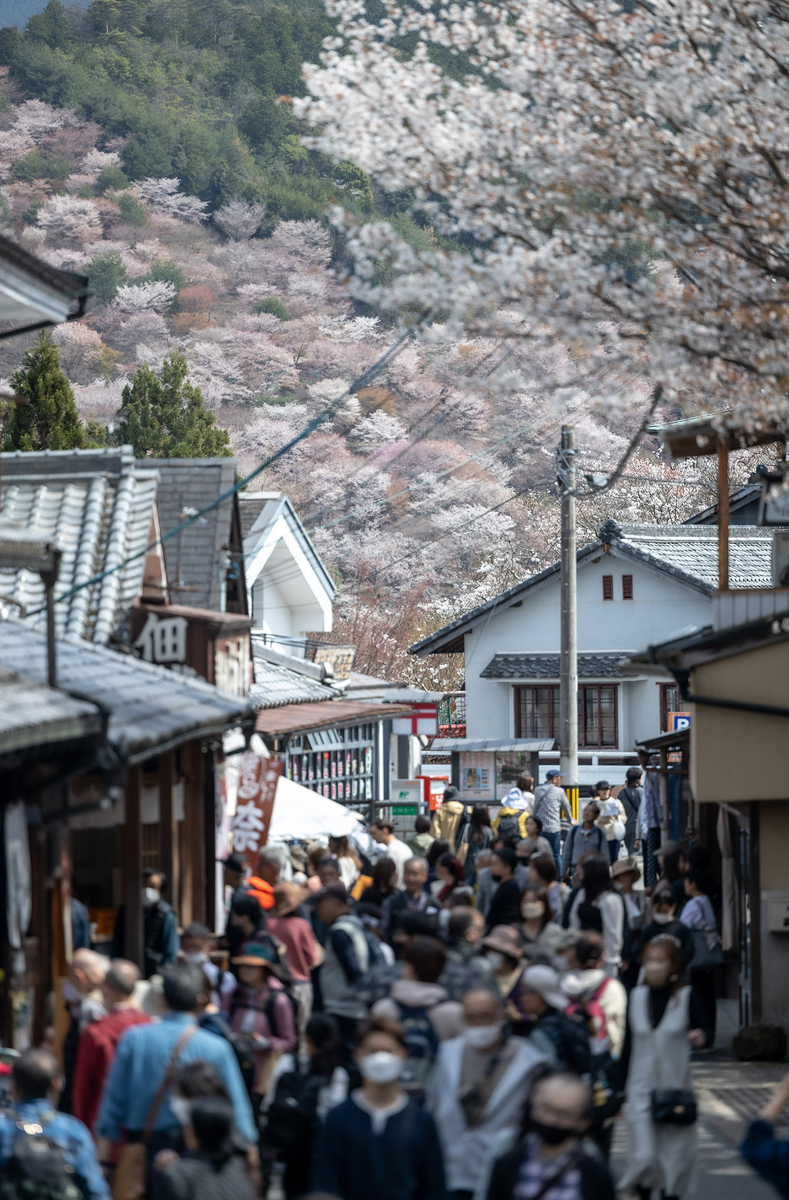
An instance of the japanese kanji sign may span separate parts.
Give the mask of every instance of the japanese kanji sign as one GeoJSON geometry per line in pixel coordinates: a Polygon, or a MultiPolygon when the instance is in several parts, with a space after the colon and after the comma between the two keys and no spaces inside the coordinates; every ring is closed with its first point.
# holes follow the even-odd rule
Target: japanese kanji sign
{"type": "Polygon", "coordinates": [[[248,751],[242,756],[240,764],[236,811],[232,821],[233,851],[245,856],[255,871],[258,851],[266,843],[272,814],[277,782],[283,772],[283,760],[263,757],[248,751]]]}

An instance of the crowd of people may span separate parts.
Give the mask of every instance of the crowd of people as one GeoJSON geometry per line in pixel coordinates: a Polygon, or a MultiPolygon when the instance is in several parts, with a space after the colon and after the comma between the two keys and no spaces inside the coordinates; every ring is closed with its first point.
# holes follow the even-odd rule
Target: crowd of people
{"type": "MultiPolygon", "coordinates": [[[[302,846],[265,845],[251,874],[234,854],[224,862],[228,919],[221,939],[197,923],[179,933],[162,874],[143,879],[145,958],[139,966],[124,958],[122,911],[116,924],[112,961],[85,946],[74,950],[67,988],[71,1021],[64,1049],[65,1080],[48,1048],[29,1050],[13,1063],[13,1081],[19,1118],[36,1122],[90,1200],[192,1197],[241,1200],[264,1194],[279,1163],[286,1200],[313,1193],[349,1200],[501,1200],[609,1200],[616,1192],[608,1162],[615,1120],[626,1121],[630,1148],[619,1185],[641,1200],[682,1198],[690,1190],[697,1141],[690,1055],[712,1045],[715,1029],[713,977],[719,894],[702,847],[654,846],[657,878],[650,889],[639,888],[643,806],[637,777],[629,778],[624,801],[602,783],[575,824],[555,771],[540,788],[523,776],[505,798],[494,820],[479,803],[469,813],[451,788],[433,817],[419,817],[405,840],[383,816],[358,836],[302,846]]],[[[0,1169],[20,1173],[17,1123],[0,1116],[0,1169]]]]}

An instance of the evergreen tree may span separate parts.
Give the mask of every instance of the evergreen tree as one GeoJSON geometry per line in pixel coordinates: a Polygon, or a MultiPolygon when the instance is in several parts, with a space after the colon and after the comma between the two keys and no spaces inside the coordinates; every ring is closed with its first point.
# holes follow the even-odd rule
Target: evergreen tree
{"type": "Polygon", "coordinates": [[[3,446],[5,450],[37,451],[44,449],[56,450],[85,448],[89,443],[78,414],[72,390],[66,376],[60,367],[58,351],[48,332],[42,331],[36,344],[24,354],[22,367],[11,377],[10,384],[17,395],[26,397],[27,405],[13,404],[6,423],[3,446]]]}
{"type": "Polygon", "coordinates": [[[164,360],[161,378],[146,364],[137,369],[131,385],[124,388],[119,415],[119,441],[133,446],[136,457],[200,457],[229,456],[231,452],[227,432],[216,426],[214,415],[205,409],[201,390],[187,381],[188,365],[183,355],[175,351],[164,360]]]}

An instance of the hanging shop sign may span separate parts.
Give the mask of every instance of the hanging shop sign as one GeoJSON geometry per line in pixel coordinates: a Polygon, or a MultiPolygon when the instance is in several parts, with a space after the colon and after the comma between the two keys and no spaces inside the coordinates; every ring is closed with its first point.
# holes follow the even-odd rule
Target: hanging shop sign
{"type": "Polygon", "coordinates": [[[232,820],[233,851],[245,857],[255,871],[258,851],[267,841],[278,780],[283,773],[284,763],[281,759],[267,758],[250,752],[241,755],[236,810],[232,820]]]}

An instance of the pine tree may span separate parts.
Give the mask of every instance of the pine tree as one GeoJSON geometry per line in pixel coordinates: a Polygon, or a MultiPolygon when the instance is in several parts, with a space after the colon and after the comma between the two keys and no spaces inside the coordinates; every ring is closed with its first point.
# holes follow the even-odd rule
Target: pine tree
{"type": "Polygon", "coordinates": [[[131,385],[124,388],[119,415],[119,440],[133,446],[136,457],[200,457],[229,456],[231,452],[227,433],[216,426],[214,414],[206,410],[200,389],[187,381],[188,365],[183,355],[175,351],[164,360],[160,379],[147,364],[138,368],[131,385]]]}
{"type": "Polygon", "coordinates": [[[47,331],[42,331],[36,344],[24,354],[22,367],[11,377],[10,384],[16,394],[27,398],[27,405],[13,404],[5,426],[3,446],[5,450],[39,451],[44,449],[57,450],[84,448],[89,444],[84,427],[81,423],[70,384],[60,366],[58,350],[47,331]]]}

